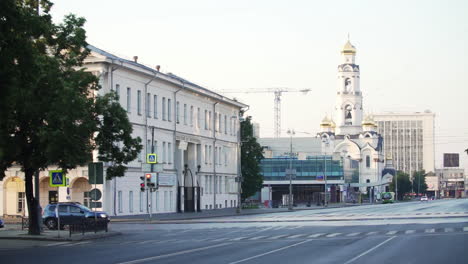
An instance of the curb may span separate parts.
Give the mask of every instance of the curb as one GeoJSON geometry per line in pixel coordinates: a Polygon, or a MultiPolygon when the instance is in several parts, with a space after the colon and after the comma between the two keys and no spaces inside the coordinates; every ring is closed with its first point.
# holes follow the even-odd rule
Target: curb
{"type": "Polygon", "coordinates": [[[67,237],[69,236],[57,238],[59,237],[49,237],[42,235],[36,236],[22,235],[4,236],[0,236],[0,240],[24,240],[45,241],[81,241],[97,239],[117,236],[123,234],[120,232],[107,232],[109,233],[94,234],[86,236],[78,235],[70,237],[67,237]],[[79,237],[76,236],[81,236],[79,237]]]}

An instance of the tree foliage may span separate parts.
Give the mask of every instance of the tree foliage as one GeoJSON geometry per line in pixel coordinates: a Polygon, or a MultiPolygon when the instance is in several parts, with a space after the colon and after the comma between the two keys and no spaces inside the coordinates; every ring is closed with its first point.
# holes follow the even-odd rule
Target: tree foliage
{"type": "Polygon", "coordinates": [[[55,165],[66,171],[91,161],[91,152],[98,147],[101,160],[115,162],[110,176],[122,175],[125,170],[123,164],[135,158],[141,148],[140,139],[131,139],[132,128],[113,99],[113,95],[101,97],[97,96],[98,78],[83,69],[83,61],[88,54],[85,31],[83,26],[86,20],[69,14],[60,25],[53,24],[49,13],[52,3],[47,0],[1,0],[0,8],[0,181],[5,175],[5,170],[15,164],[21,167],[25,174],[26,198],[30,220],[29,234],[40,234],[38,222],[38,202],[33,195],[33,174],[50,166],[55,165]],[[120,154],[107,146],[109,141],[122,142],[124,146],[120,154]],[[38,13],[38,2],[42,6],[38,13]]]}
{"type": "Polygon", "coordinates": [[[426,174],[424,170],[419,171],[413,172],[413,189],[415,193],[426,193],[428,187],[426,183],[426,174]]]}
{"type": "Polygon", "coordinates": [[[241,123],[241,168],[243,180],[242,185],[242,199],[244,200],[249,197],[253,195],[262,188],[263,181],[263,177],[260,170],[260,162],[263,158],[263,153],[262,148],[254,136],[253,131],[253,127],[251,121],[251,117],[249,116],[243,121],[241,123]]]}
{"type": "MultiPolygon", "coordinates": [[[[398,171],[396,176],[397,180],[398,192],[398,200],[402,200],[405,194],[410,193],[412,185],[408,174],[401,171],[398,171]]],[[[390,185],[390,190],[395,193],[395,180],[393,180],[390,185]]]]}

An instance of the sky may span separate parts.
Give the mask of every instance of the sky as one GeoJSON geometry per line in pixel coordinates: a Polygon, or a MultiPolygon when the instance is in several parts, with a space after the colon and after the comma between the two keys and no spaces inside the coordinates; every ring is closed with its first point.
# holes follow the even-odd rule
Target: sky
{"type": "MultiPolygon", "coordinates": [[[[241,0],[231,1],[209,0],[173,0],[169,1],[151,0],[79,0],[56,0],[51,13],[58,24],[66,14],[72,13],[86,18],[88,43],[125,58],[139,57],[139,61],[149,66],[160,65],[163,72],[171,72],[209,89],[243,91],[253,88],[266,88],[283,87],[293,89],[312,89],[308,94],[290,92],[282,94],[281,115],[282,136],[286,136],[286,130],[295,129],[297,136],[313,136],[319,131],[319,124],[323,117],[332,113],[335,105],[337,65],[341,63],[340,52],[348,37],[357,49],[356,63],[360,65],[364,109],[366,113],[430,111],[436,113],[435,128],[436,167],[441,167],[442,153],[459,153],[464,167],[468,169],[468,154],[463,152],[468,146],[468,69],[468,0],[429,0],[395,1],[359,0],[352,1],[272,0],[241,0]]],[[[251,106],[247,114],[260,124],[260,137],[273,137],[273,124],[274,94],[228,93],[233,97],[251,106]]]]}

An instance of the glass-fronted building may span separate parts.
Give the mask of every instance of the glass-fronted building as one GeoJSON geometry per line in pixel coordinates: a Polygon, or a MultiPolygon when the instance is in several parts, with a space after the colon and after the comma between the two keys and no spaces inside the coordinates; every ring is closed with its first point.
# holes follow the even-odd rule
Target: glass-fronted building
{"type": "Polygon", "coordinates": [[[344,177],[342,162],[341,160],[333,160],[331,155],[318,155],[316,156],[308,156],[303,160],[296,157],[281,156],[272,158],[266,158],[261,161],[261,172],[264,178],[264,189],[261,193],[268,194],[273,206],[278,206],[285,205],[285,199],[289,193],[289,169],[296,170],[292,178],[293,200],[295,205],[304,205],[319,204],[323,203],[325,196],[325,184],[327,185],[328,191],[328,202],[341,202],[341,192],[343,191],[344,177]]]}

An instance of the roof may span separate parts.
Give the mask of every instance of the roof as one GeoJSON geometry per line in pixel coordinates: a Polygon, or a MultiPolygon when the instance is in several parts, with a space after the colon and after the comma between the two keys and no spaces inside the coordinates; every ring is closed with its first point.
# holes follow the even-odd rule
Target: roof
{"type": "MultiPolygon", "coordinates": [[[[140,63],[130,60],[122,58],[103,50],[96,47],[92,45],[88,45],[87,48],[91,51],[99,54],[113,61],[115,60],[124,63],[128,64],[149,72],[160,77],[167,77],[164,79],[168,79],[174,81],[181,82],[183,87],[186,88],[192,87],[200,90],[206,93],[210,96],[219,100],[223,100],[231,104],[236,105],[241,108],[247,107],[248,105],[242,103],[219,94],[215,92],[185,79],[172,73],[163,73],[157,70],[140,63]]],[[[174,84],[180,85],[178,82],[174,84]]]]}

